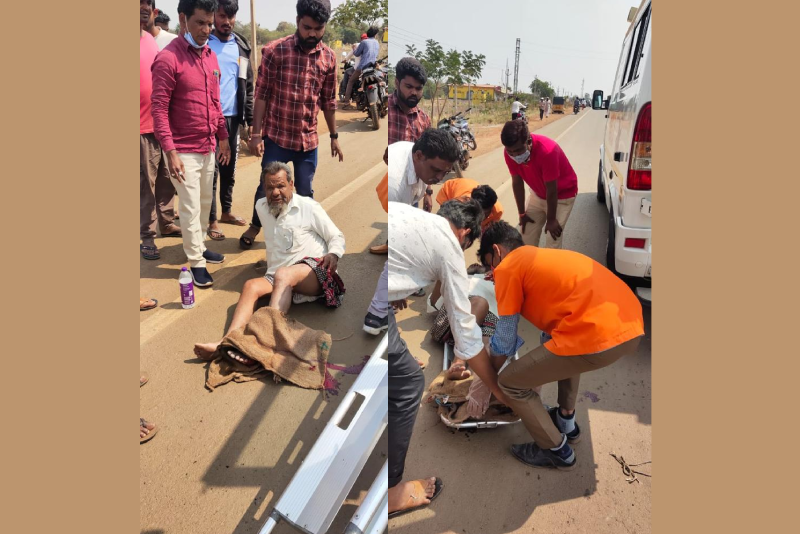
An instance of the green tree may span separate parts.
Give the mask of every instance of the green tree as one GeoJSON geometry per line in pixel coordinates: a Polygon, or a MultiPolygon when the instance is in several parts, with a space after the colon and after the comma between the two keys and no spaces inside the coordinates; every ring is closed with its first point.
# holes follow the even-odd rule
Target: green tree
{"type": "Polygon", "coordinates": [[[438,103],[439,91],[447,74],[445,64],[446,55],[441,45],[436,41],[432,39],[427,39],[425,51],[418,51],[414,45],[406,45],[407,53],[420,61],[424,67],[428,76],[429,91],[431,102],[431,116],[437,115],[440,119],[442,107],[440,106],[438,116],[435,112],[435,107],[438,103]]]}
{"type": "Polygon", "coordinates": [[[552,98],[555,94],[555,91],[549,82],[535,78],[533,82],[529,86],[533,95],[538,98],[544,97],[548,97],[552,98]]]}
{"type": "Polygon", "coordinates": [[[330,22],[342,27],[355,26],[359,27],[364,24],[371,26],[383,21],[388,21],[388,0],[347,0],[333,11],[333,15],[330,22]]]}
{"type": "Polygon", "coordinates": [[[485,56],[482,54],[475,55],[470,51],[462,51],[462,65],[463,79],[468,83],[468,96],[471,90],[470,86],[479,79],[482,73],[482,70],[486,63],[485,56]]]}

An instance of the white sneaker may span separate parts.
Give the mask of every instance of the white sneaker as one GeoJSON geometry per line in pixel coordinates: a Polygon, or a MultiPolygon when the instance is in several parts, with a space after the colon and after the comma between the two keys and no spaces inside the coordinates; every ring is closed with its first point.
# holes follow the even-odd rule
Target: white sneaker
{"type": "Polygon", "coordinates": [[[297,293],[293,293],[292,298],[292,302],[295,304],[299,304],[316,301],[318,299],[322,296],[310,296],[304,295],[297,293]]]}

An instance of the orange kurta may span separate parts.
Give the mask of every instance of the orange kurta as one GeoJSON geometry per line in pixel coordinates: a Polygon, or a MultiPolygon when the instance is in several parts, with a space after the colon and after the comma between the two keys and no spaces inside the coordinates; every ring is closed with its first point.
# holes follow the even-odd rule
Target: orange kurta
{"type": "Polygon", "coordinates": [[[380,182],[376,190],[379,199],[381,203],[384,210],[388,213],[388,172],[380,182]]]}
{"type": "MultiPolygon", "coordinates": [[[[455,178],[445,182],[437,195],[436,200],[440,205],[449,200],[466,197],[470,199],[472,190],[480,186],[477,181],[466,178],[455,178]]],[[[481,227],[484,231],[491,223],[502,219],[503,211],[502,206],[498,200],[493,207],[488,217],[483,220],[481,227]]]]}
{"type": "Polygon", "coordinates": [[[544,345],[548,350],[560,357],[598,353],[640,336],[644,330],[641,304],[630,288],[604,266],[588,257],[573,251],[523,246],[511,252],[494,271],[495,287],[500,316],[519,313],[539,329],[549,333],[553,338],[544,345]]]}

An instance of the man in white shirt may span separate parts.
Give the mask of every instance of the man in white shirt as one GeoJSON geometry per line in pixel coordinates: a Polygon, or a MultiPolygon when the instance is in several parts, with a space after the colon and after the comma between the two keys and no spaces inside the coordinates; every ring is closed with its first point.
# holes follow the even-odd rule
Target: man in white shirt
{"type": "MultiPolygon", "coordinates": [[[[432,192],[430,185],[440,182],[458,159],[458,147],[450,134],[442,130],[427,129],[415,143],[402,141],[391,144],[387,150],[389,162],[388,181],[388,201],[414,205],[423,197],[427,200],[422,208],[430,212],[432,202],[429,197],[432,192]]],[[[363,331],[376,335],[388,328],[389,302],[383,289],[388,272],[386,265],[383,272],[364,321],[363,331]]],[[[414,296],[424,296],[424,287],[420,287],[414,296]]]]}
{"type": "Polygon", "coordinates": [[[523,110],[527,108],[527,106],[523,105],[520,101],[518,97],[516,97],[511,107],[512,120],[517,120],[520,116],[520,110],[523,109],[523,110]]]}
{"type": "Polygon", "coordinates": [[[160,12],[156,7],[155,0],[140,0],[140,13],[143,18],[147,13],[147,19],[141,22],[142,28],[154,37],[159,50],[163,50],[177,35],[168,32],[155,24],[155,20],[160,12]]]}
{"type": "MultiPolygon", "coordinates": [[[[389,271],[388,298],[400,308],[405,306],[405,298],[419,289],[440,279],[452,334],[455,340],[454,355],[469,361],[473,370],[500,402],[507,403],[507,398],[499,388],[496,373],[484,345],[481,331],[471,310],[471,304],[468,296],[469,283],[465,267],[464,252],[480,235],[480,224],[483,218],[482,208],[476,200],[452,200],[444,203],[436,216],[400,203],[389,201],[389,271]]],[[[405,344],[398,335],[394,313],[389,313],[390,344],[389,349],[389,515],[427,504],[441,491],[442,482],[437,478],[401,483],[407,451],[425,381],[421,371],[405,344]]]]}
{"type": "MultiPolygon", "coordinates": [[[[340,306],[345,292],[344,286],[337,272],[337,265],[345,250],[345,237],[320,205],[313,199],[294,194],[292,172],[289,166],[281,162],[270,162],[262,170],[261,181],[267,197],[256,202],[256,209],[263,224],[268,268],[265,277],[249,280],[245,283],[230,325],[228,332],[244,327],[253,315],[257,300],[271,294],[269,306],[286,313],[292,303],[298,304],[324,298],[326,306],[336,308],[340,306]]],[[[202,359],[211,360],[220,342],[195,345],[195,354],[202,359]]],[[[229,355],[245,365],[253,365],[252,361],[239,353],[229,355]]]]}

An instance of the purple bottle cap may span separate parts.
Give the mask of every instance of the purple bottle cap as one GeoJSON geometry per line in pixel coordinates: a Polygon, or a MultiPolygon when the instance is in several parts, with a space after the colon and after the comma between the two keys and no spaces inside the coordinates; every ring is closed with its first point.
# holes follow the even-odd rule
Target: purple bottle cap
{"type": "Polygon", "coordinates": [[[182,267],[182,271],[186,271],[188,270],[187,267],[183,266],[185,267],[182,267]]]}

